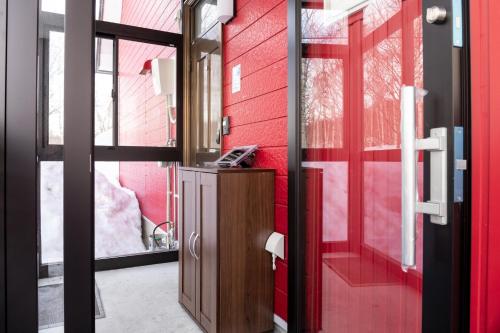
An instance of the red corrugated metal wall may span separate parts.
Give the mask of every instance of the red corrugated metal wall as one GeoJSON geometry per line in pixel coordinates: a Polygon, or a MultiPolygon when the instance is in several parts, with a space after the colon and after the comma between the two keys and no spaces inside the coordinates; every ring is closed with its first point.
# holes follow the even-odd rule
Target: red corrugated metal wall
{"type": "MultiPolygon", "coordinates": [[[[259,144],[259,150],[255,166],[276,169],[275,204],[275,227],[276,231],[287,235],[288,218],[287,213],[287,0],[236,0],[236,17],[228,24],[224,26],[223,33],[224,95],[223,114],[231,117],[231,133],[223,138],[224,150],[240,145],[259,144]],[[233,94],[231,90],[231,79],[232,67],[241,64],[241,91],[233,94]]],[[[275,313],[286,321],[287,317],[287,260],[277,262],[277,270],[275,274],[275,313]]]]}
{"type": "Polygon", "coordinates": [[[497,207],[500,201],[500,173],[496,170],[500,164],[500,62],[500,21],[497,16],[500,11],[500,2],[496,0],[471,0],[471,46],[472,94],[472,236],[471,291],[471,333],[490,332],[500,332],[500,260],[498,254],[500,250],[500,211],[497,207]]]}

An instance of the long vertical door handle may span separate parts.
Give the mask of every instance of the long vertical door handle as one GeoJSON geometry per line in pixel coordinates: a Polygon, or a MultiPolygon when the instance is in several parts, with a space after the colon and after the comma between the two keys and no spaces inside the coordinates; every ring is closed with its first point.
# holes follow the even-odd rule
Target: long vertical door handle
{"type": "Polygon", "coordinates": [[[402,169],[402,190],[401,194],[402,206],[402,253],[401,264],[404,271],[416,267],[416,214],[420,213],[430,215],[430,222],[441,225],[447,225],[447,128],[434,128],[430,130],[430,138],[416,139],[416,100],[418,94],[426,95],[424,90],[411,86],[403,86],[401,90],[401,147],[402,169]],[[418,201],[417,170],[417,157],[420,150],[430,151],[430,201],[422,202],[418,201]]]}
{"type": "Polygon", "coordinates": [[[200,259],[198,255],[196,253],[196,242],[200,237],[199,233],[198,235],[197,233],[196,236],[193,241],[193,254],[196,260],[199,260],[200,259]]]}
{"type": "Polygon", "coordinates": [[[403,86],[401,90],[401,139],[402,177],[402,191],[401,195],[402,205],[402,224],[401,228],[402,236],[402,258],[401,264],[404,271],[416,266],[416,216],[417,186],[416,159],[417,155],[416,146],[416,123],[415,119],[416,103],[416,88],[412,86],[403,86]]]}
{"type": "Polygon", "coordinates": [[[188,246],[190,254],[191,254],[191,256],[195,257],[195,256],[191,248],[191,242],[192,238],[195,233],[193,232],[192,232],[189,238],[188,246]]]}

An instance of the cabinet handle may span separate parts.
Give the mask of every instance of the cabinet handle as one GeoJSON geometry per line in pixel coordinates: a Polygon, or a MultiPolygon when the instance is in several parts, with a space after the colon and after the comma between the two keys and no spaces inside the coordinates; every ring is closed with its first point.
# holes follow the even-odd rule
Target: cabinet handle
{"type": "Polygon", "coordinates": [[[194,257],[195,257],[195,256],[191,248],[191,242],[192,238],[195,233],[193,232],[192,232],[189,238],[188,246],[190,254],[194,257]]]}
{"type": "Polygon", "coordinates": [[[196,249],[195,247],[196,245],[196,241],[199,239],[200,235],[198,234],[197,233],[195,239],[194,237],[193,246],[193,254],[197,261],[198,259],[199,261],[199,257],[196,253],[196,249]]]}

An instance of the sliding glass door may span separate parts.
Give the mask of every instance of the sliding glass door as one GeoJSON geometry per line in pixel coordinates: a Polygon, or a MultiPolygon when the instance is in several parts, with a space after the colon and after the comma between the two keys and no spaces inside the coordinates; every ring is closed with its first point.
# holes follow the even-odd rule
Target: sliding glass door
{"type": "MultiPolygon", "coordinates": [[[[1,125],[7,139],[5,166],[5,228],[6,270],[1,262],[2,274],[6,272],[6,302],[8,309],[5,323],[8,331],[81,332],[109,331],[119,319],[111,306],[107,317],[98,280],[105,284],[106,279],[94,273],[177,260],[178,195],[177,168],[182,160],[183,125],[182,110],[183,41],[177,12],[180,8],[180,1],[114,1],[34,0],[21,2],[9,1],[6,88],[6,123],[1,125]],[[110,319],[97,325],[94,318],[110,319]],[[151,14],[146,19],[133,13],[151,14]],[[24,300],[15,299],[22,293],[24,300]]],[[[168,276],[174,286],[176,276],[168,276]]],[[[148,285],[147,281],[138,280],[138,284],[148,285]]],[[[154,296],[158,290],[146,290],[154,296]]],[[[124,287],[117,292],[128,294],[124,287]]],[[[4,14],[5,6],[0,8],[0,15],[4,14]]],[[[144,309],[150,304],[144,299],[144,309]]]]}

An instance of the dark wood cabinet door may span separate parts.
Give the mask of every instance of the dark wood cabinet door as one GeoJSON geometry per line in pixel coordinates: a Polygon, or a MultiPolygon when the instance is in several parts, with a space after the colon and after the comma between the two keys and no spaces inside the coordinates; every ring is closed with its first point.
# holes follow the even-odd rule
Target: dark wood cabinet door
{"type": "Polygon", "coordinates": [[[197,262],[190,247],[196,236],[196,172],[191,172],[181,171],[179,179],[180,183],[180,197],[181,199],[179,208],[181,225],[179,238],[180,240],[180,250],[179,254],[180,258],[179,277],[179,300],[192,315],[196,317],[196,311],[197,307],[196,300],[196,294],[197,290],[196,281],[196,270],[197,262]]]}
{"type": "Polygon", "coordinates": [[[209,333],[217,331],[217,293],[218,289],[217,276],[218,263],[217,246],[218,231],[217,198],[218,194],[217,187],[217,174],[203,173],[199,173],[198,198],[199,223],[198,228],[200,236],[195,245],[195,249],[197,254],[200,258],[198,262],[199,274],[199,291],[197,294],[199,298],[199,320],[202,327],[209,333]]]}

